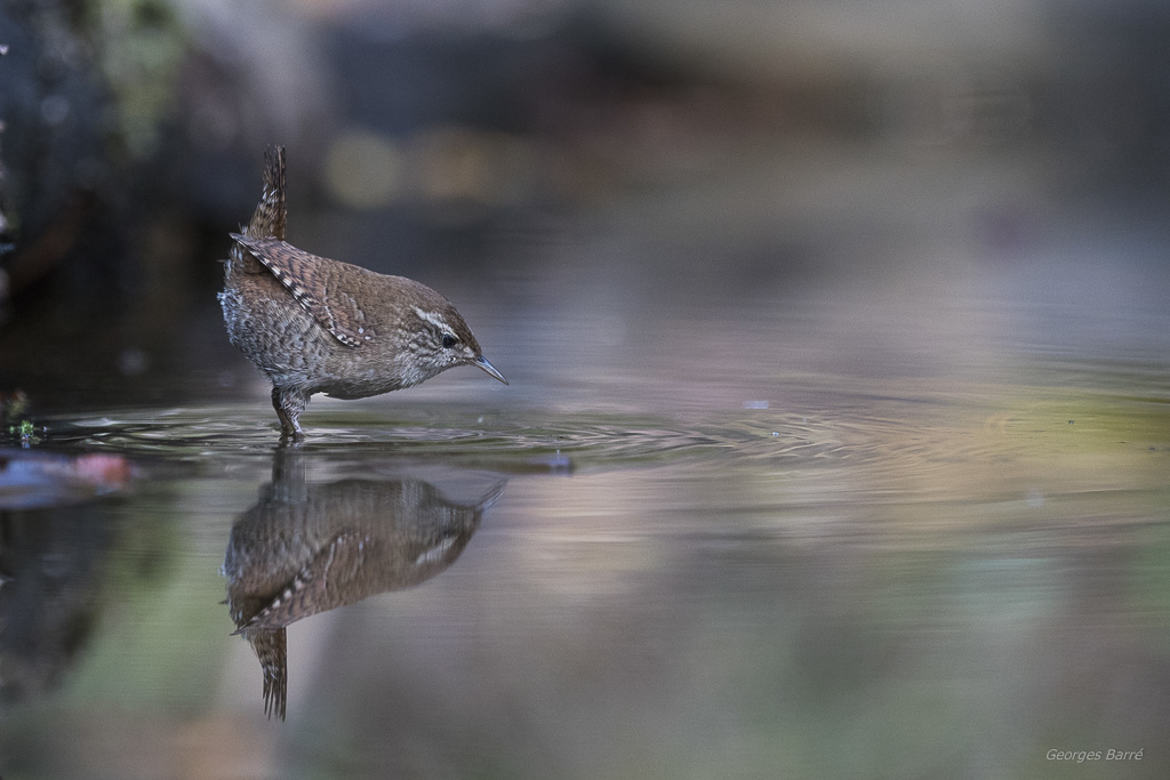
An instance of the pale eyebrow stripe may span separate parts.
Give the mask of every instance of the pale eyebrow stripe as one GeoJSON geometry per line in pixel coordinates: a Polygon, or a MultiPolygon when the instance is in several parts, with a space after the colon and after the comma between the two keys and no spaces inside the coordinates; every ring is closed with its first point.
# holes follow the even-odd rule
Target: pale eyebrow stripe
{"type": "Polygon", "coordinates": [[[452,328],[445,322],[441,316],[436,313],[426,311],[417,306],[412,306],[413,310],[420,319],[433,325],[446,332],[452,332],[452,328]]]}

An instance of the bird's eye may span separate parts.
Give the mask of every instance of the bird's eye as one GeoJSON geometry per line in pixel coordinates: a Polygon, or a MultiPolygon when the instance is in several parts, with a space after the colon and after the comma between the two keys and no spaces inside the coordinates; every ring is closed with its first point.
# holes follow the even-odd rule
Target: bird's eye
{"type": "Polygon", "coordinates": [[[442,348],[448,349],[459,343],[459,341],[453,334],[443,334],[442,339],[442,348]]]}

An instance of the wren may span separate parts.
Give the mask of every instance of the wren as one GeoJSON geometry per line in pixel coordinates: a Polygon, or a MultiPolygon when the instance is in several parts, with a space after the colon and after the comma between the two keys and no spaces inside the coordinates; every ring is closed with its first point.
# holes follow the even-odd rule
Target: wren
{"type": "Polygon", "coordinates": [[[251,220],[241,233],[230,234],[233,241],[225,267],[224,291],[218,294],[230,342],[273,381],[272,402],[281,424],[282,440],[304,438],[299,419],[313,394],[322,392],[341,399],[364,398],[416,385],[453,366],[474,365],[506,385],[508,381],[484,356],[474,335],[454,306],[437,291],[408,278],[377,273],[354,265],[314,255],[286,242],[286,176],[284,147],[272,146],[266,150],[262,194],[251,220]]]}

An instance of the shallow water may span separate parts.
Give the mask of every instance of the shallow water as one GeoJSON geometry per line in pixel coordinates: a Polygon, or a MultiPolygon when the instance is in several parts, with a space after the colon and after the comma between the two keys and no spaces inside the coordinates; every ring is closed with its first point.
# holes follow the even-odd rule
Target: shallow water
{"type": "Polygon", "coordinates": [[[966,338],[963,355],[942,360],[958,342],[936,330],[898,360],[829,358],[834,318],[799,314],[776,348],[799,358],[787,369],[746,359],[735,334],[777,316],[759,310],[695,330],[705,359],[679,349],[618,377],[599,368],[581,383],[567,370],[534,384],[515,353],[500,361],[520,368],[512,396],[456,375],[433,390],[351,404],[314,400],[303,447],[282,450],[261,388],[230,404],[46,414],[36,452],[123,457],[132,473],[126,482],[3,514],[4,694],[0,749],[5,777],[410,775],[523,777],[926,776],[955,771],[984,778],[1064,772],[1048,751],[1144,751],[1119,763],[1128,777],[1166,770],[1170,540],[1170,370],[1136,336],[1125,358],[996,336],[966,338]],[[268,694],[247,637],[271,664],[268,694]]]}
{"type": "Polygon", "coordinates": [[[874,246],[865,213],[803,237],[817,270],[792,280],[792,258],[759,237],[778,232],[766,212],[711,238],[723,216],[692,216],[674,193],[667,214],[636,203],[613,224],[487,246],[481,273],[427,279],[454,299],[511,387],[459,369],[412,390],[355,403],[313,399],[302,447],[281,450],[264,383],[226,345],[210,289],[183,324],[186,341],[157,371],[125,378],[92,371],[37,385],[27,450],[13,433],[0,455],[0,772],[3,777],[433,776],[444,777],[1066,777],[1078,760],[1127,776],[1165,777],[1170,767],[1164,732],[1170,716],[1170,315],[1161,243],[1069,220],[1036,232],[1059,237],[1004,253],[944,233],[874,246]]]}

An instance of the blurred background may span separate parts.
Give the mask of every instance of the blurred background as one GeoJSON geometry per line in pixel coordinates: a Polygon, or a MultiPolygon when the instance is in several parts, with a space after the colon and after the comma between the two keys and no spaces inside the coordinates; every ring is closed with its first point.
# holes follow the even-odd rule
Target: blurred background
{"type": "Polygon", "coordinates": [[[0,411],[0,765],[2,776],[890,777],[1041,777],[1102,770],[1167,777],[1170,592],[1170,3],[1073,0],[788,0],[293,0],[0,0],[0,411]],[[263,148],[288,146],[289,240],[308,251],[424,281],[454,301],[511,387],[461,368],[410,391],[353,403],[314,399],[302,464],[282,470],[266,382],[228,343],[216,300],[229,233],[249,218],[259,193],[263,148]],[[432,564],[427,583],[315,615],[288,628],[288,722],[266,721],[259,664],[232,621],[263,601],[222,572],[226,552],[260,567],[261,583],[299,569],[320,540],[356,527],[389,549],[397,538],[368,509],[396,503],[410,545],[387,558],[432,564]],[[1143,761],[1087,767],[1046,757],[1049,750],[1144,750],[1143,761]],[[276,527],[275,553],[256,539],[276,527]]]}
{"type": "MultiPolygon", "coordinates": [[[[257,195],[263,146],[276,141],[289,147],[291,240],[314,252],[421,279],[460,304],[494,361],[546,376],[597,357],[590,344],[636,356],[645,339],[683,338],[668,322],[677,315],[702,323],[709,308],[840,306],[828,319],[872,340],[874,307],[910,312],[941,296],[1009,299],[1034,321],[1047,303],[1082,307],[1086,327],[1042,337],[1103,340],[1136,327],[1095,317],[1103,306],[1138,317],[1166,301],[1166,200],[1170,155],[1170,11],[1157,2],[852,3],[648,2],[639,4],[548,0],[248,3],[142,0],[105,3],[5,1],[0,182],[0,388],[24,388],[35,401],[81,404],[239,397],[239,382],[256,380],[223,338],[215,300],[228,233],[248,217],[257,195]]],[[[948,327],[933,309],[909,324],[948,327]]]]}

